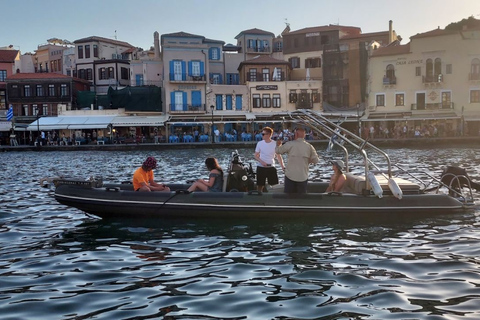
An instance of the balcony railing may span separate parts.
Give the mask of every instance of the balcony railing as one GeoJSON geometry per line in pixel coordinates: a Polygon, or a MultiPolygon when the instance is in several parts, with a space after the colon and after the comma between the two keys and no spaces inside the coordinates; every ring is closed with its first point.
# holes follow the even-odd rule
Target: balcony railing
{"type": "MultiPolygon", "coordinates": [[[[247,81],[254,82],[266,82],[263,78],[263,74],[259,73],[255,74],[257,75],[247,74],[247,81]]],[[[280,77],[277,77],[274,81],[273,78],[272,80],[273,76],[272,74],[269,74],[269,81],[267,82],[284,81],[285,81],[285,72],[281,72],[280,77]]]]}
{"type": "Polygon", "coordinates": [[[454,103],[452,102],[448,103],[442,102],[444,103],[428,103],[423,106],[418,106],[418,104],[411,104],[411,110],[450,110],[454,109],[454,103]]]}
{"type": "Polygon", "coordinates": [[[269,53],[271,52],[271,48],[269,47],[249,47],[245,50],[249,53],[269,53]]]}
{"type": "Polygon", "coordinates": [[[190,112],[199,113],[203,113],[206,111],[205,104],[197,105],[188,105],[180,104],[182,105],[174,104],[170,104],[169,107],[170,112],[177,113],[192,113],[190,112]],[[181,106],[181,110],[179,110],[180,108],[181,106]]]}
{"type": "Polygon", "coordinates": [[[469,73],[469,80],[480,80],[480,73],[469,73]]]}
{"type": "Polygon", "coordinates": [[[383,85],[393,85],[397,83],[396,78],[397,77],[383,77],[383,85]]]}
{"type": "Polygon", "coordinates": [[[169,73],[169,77],[170,81],[189,82],[204,82],[206,81],[206,77],[205,75],[199,76],[195,76],[185,75],[181,74],[169,73]]]}
{"type": "Polygon", "coordinates": [[[425,83],[442,83],[443,81],[443,74],[437,74],[439,75],[427,76],[423,76],[422,78],[422,82],[425,83]]]}

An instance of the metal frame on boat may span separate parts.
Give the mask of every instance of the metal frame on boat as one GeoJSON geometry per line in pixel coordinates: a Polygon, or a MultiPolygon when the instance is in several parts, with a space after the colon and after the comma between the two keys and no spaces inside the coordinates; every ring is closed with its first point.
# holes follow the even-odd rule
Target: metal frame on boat
{"type": "MultiPolygon", "coordinates": [[[[386,153],[362,138],[337,124],[310,110],[298,110],[287,114],[285,121],[310,128],[318,135],[328,138],[331,142],[330,147],[337,146],[343,149],[347,180],[344,193],[326,192],[329,182],[309,182],[307,194],[284,194],[282,186],[270,189],[268,193],[261,193],[254,190],[251,168],[242,162],[237,152],[232,153],[232,160],[224,182],[224,192],[215,193],[207,192],[187,192],[188,185],[180,184],[169,184],[171,193],[157,193],[135,192],[131,184],[105,184],[100,180],[56,179],[55,199],[61,203],[103,218],[168,217],[196,218],[205,217],[280,217],[317,216],[337,214],[398,214],[405,215],[419,212],[433,214],[460,212],[474,206],[473,195],[469,184],[465,193],[462,188],[455,188],[424,172],[422,177],[428,177],[430,181],[424,184],[422,179],[398,165],[392,165],[389,157],[386,153]],[[348,162],[350,150],[358,152],[364,160],[355,166],[363,166],[364,176],[349,172],[349,167],[355,165],[348,162]],[[366,151],[379,154],[385,161],[385,166],[374,163],[366,151]],[[421,184],[408,181],[405,177],[411,178],[421,184]]],[[[451,181],[457,181],[463,177],[456,176],[451,181]]]]}

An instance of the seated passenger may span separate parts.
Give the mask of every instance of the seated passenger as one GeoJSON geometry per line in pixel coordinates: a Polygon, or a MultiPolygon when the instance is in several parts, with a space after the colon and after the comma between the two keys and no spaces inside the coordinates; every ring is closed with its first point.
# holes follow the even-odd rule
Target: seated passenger
{"type": "Polygon", "coordinates": [[[200,179],[198,180],[189,187],[188,191],[192,192],[198,190],[203,191],[218,192],[222,192],[223,188],[223,171],[220,167],[216,159],[214,158],[207,158],[205,162],[206,167],[209,171],[209,176],[208,180],[200,179]]]}
{"type": "Polygon", "coordinates": [[[154,157],[148,157],[143,163],[141,167],[136,170],[133,176],[133,186],[135,191],[147,191],[145,192],[156,191],[168,192],[171,190],[166,185],[157,183],[154,180],[154,175],[152,170],[156,168],[157,162],[154,157]]]}
{"type": "Polygon", "coordinates": [[[333,166],[333,170],[334,172],[332,176],[328,187],[326,191],[327,192],[342,192],[346,181],[346,176],[343,172],[344,168],[344,162],[341,160],[333,160],[331,162],[333,166]]]}

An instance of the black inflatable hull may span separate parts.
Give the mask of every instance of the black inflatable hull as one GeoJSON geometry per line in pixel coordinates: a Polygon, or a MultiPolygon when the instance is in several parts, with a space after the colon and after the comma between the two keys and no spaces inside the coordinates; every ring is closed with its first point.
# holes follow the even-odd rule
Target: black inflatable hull
{"type": "Polygon", "coordinates": [[[58,202],[65,205],[77,208],[85,212],[103,218],[196,218],[219,217],[223,218],[236,217],[267,217],[271,218],[282,217],[317,216],[326,216],[334,214],[394,214],[409,215],[417,213],[440,214],[446,214],[466,211],[465,206],[455,198],[442,194],[420,194],[404,195],[401,200],[389,195],[380,198],[370,195],[311,193],[301,195],[278,193],[257,193],[231,192],[221,193],[199,192],[187,194],[181,191],[166,193],[149,193],[135,192],[121,187],[95,188],[86,188],[73,185],[59,185],[55,192],[55,197],[58,202]]]}

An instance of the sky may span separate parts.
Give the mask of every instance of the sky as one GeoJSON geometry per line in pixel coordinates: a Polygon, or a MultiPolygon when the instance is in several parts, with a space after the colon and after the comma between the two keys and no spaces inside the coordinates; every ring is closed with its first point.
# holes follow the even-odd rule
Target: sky
{"type": "Polygon", "coordinates": [[[305,28],[333,24],[360,27],[363,33],[383,31],[387,31],[389,19],[393,21],[393,28],[403,39],[402,44],[408,43],[411,36],[444,26],[472,16],[480,20],[480,0],[400,0],[396,1],[376,0],[135,0],[1,0],[2,8],[0,35],[0,47],[11,45],[22,53],[33,52],[39,45],[47,43],[47,39],[56,38],[72,41],[91,36],[97,36],[125,41],[136,47],[140,47],[146,50],[153,46],[153,34],[156,30],[160,35],[182,31],[229,43],[236,44],[235,38],[241,31],[256,28],[280,35],[288,22],[292,31],[305,28]]]}

